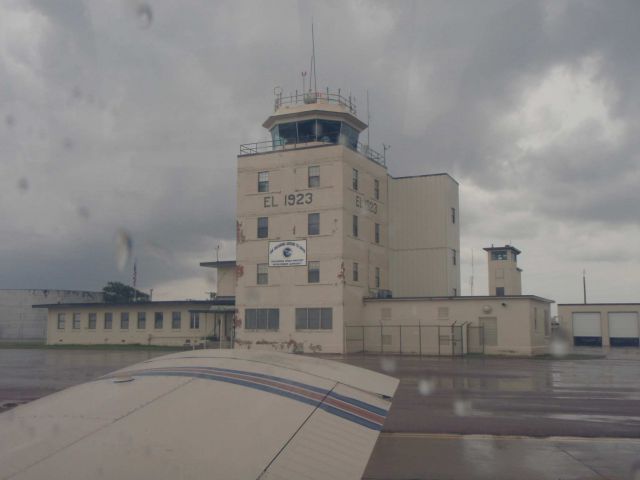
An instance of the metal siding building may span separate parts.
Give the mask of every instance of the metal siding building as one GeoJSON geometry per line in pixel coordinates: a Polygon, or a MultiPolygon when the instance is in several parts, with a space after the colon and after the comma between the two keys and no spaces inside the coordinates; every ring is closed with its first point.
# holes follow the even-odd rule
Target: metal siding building
{"type": "Polygon", "coordinates": [[[558,315],[561,326],[567,333],[575,346],[600,346],[607,347],[640,346],[640,303],[590,303],[588,304],[558,304],[558,315]]]}
{"type": "Polygon", "coordinates": [[[0,293],[0,341],[39,341],[44,342],[46,338],[46,330],[47,316],[46,311],[32,309],[32,305],[40,303],[76,303],[101,302],[103,298],[102,292],[73,290],[35,289],[2,289],[0,293]]]}

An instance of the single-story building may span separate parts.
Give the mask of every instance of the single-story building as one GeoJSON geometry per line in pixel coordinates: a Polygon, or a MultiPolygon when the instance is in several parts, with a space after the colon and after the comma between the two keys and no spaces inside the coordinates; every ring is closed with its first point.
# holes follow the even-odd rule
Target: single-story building
{"type": "Polygon", "coordinates": [[[219,297],[213,300],[201,301],[196,300],[140,302],[130,303],[75,303],[34,305],[33,308],[44,308],[48,310],[46,343],[50,345],[71,344],[136,344],[174,346],[200,344],[205,339],[222,342],[228,345],[233,343],[234,327],[235,300],[231,297],[219,297]]]}
{"type": "Polygon", "coordinates": [[[606,347],[631,346],[639,347],[640,343],[640,303],[586,303],[581,304],[558,304],[558,314],[560,326],[573,341],[575,346],[602,346],[606,347]]]}
{"type": "Polygon", "coordinates": [[[352,353],[364,351],[368,352],[461,355],[467,353],[479,353],[513,355],[537,355],[547,353],[551,333],[550,316],[550,305],[554,301],[533,295],[514,295],[508,296],[411,297],[399,298],[364,298],[364,321],[347,325],[345,335],[346,351],[352,353]]]}

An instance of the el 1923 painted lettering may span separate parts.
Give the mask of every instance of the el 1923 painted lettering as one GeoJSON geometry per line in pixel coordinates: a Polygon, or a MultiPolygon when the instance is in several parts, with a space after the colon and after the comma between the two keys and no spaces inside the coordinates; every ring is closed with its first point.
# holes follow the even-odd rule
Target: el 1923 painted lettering
{"type": "Polygon", "coordinates": [[[358,208],[362,208],[364,203],[364,208],[365,208],[370,212],[376,214],[377,214],[378,206],[376,202],[368,199],[363,199],[363,197],[356,195],[355,199],[356,207],[358,208]]]}
{"type": "MultiPolygon", "coordinates": [[[[313,202],[313,194],[309,192],[304,193],[299,193],[283,194],[283,206],[308,205],[313,202]]],[[[263,204],[265,208],[278,207],[279,204],[274,196],[264,196],[263,199],[263,204]]]]}

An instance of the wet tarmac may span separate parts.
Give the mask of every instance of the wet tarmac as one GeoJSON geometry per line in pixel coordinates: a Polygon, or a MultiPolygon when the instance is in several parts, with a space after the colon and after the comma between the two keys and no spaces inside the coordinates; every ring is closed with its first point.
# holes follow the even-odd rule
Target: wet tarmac
{"type": "MultiPolygon", "coordinates": [[[[606,356],[581,359],[494,358],[479,356],[459,358],[437,357],[351,356],[325,356],[334,359],[397,376],[401,381],[384,428],[365,473],[367,479],[394,479],[541,478],[575,479],[604,478],[619,479],[640,478],[640,354],[640,348],[603,352],[606,356]]],[[[97,377],[125,366],[167,353],[160,351],[63,350],[39,349],[0,349],[0,410],[97,377]]],[[[589,349],[588,354],[600,353],[589,349]]]]}
{"type": "Polygon", "coordinates": [[[456,358],[365,356],[350,356],[342,359],[348,363],[397,376],[401,381],[383,430],[391,432],[520,435],[537,437],[558,436],[640,438],[640,348],[616,350],[604,358],[552,360],[554,359],[470,357],[456,358]]]}
{"type": "Polygon", "coordinates": [[[27,402],[70,386],[92,380],[112,371],[146,360],[155,356],[167,354],[167,351],[68,350],[27,348],[29,349],[0,348],[0,412],[18,404],[27,402]]]}

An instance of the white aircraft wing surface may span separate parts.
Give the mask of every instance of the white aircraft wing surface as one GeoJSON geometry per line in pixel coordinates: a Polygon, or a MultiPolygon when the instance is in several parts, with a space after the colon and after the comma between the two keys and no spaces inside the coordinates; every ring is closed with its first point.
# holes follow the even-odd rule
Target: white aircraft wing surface
{"type": "Polygon", "coordinates": [[[18,407],[0,415],[0,479],[202,479],[360,479],[389,409],[399,380],[378,373],[336,362],[310,357],[272,352],[256,352],[248,350],[199,350],[158,357],[124,369],[91,382],[73,387],[18,407]]]}

